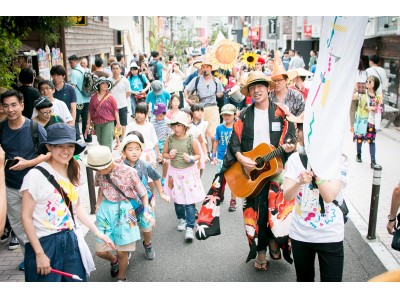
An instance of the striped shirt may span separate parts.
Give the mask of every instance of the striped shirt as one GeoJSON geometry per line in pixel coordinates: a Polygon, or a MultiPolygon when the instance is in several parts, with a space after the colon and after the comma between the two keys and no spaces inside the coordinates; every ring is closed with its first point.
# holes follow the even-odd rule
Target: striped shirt
{"type": "Polygon", "coordinates": [[[115,112],[118,113],[118,109],[117,102],[114,96],[113,96],[108,92],[103,96],[108,98],[103,101],[100,107],[99,106],[101,102],[98,98],[98,93],[92,95],[89,105],[89,112],[91,120],[96,124],[100,124],[110,122],[115,120],[115,112]]]}
{"type": "Polygon", "coordinates": [[[165,140],[167,136],[168,125],[167,125],[165,117],[162,121],[157,121],[157,120],[154,116],[151,120],[151,122],[153,125],[155,129],[157,137],[159,141],[165,141],[165,140]]]}

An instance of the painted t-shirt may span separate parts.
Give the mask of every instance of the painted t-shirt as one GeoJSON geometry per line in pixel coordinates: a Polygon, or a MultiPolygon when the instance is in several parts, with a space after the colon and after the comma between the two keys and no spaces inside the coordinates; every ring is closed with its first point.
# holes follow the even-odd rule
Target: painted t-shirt
{"type": "Polygon", "coordinates": [[[227,147],[233,128],[234,127],[229,128],[224,124],[219,124],[216,129],[215,140],[218,141],[217,154],[217,159],[222,160],[224,157],[227,147]]]}
{"type": "MultiPolygon", "coordinates": [[[[332,203],[328,203],[324,202],[325,212],[325,216],[320,215],[321,208],[318,201],[317,207],[313,209],[309,209],[303,201],[303,191],[304,185],[302,185],[296,197],[296,202],[294,207],[289,236],[293,239],[300,241],[312,243],[330,243],[343,241],[344,237],[344,226],[343,215],[339,207],[332,203]]],[[[284,178],[288,178],[297,181],[299,174],[305,169],[300,159],[298,152],[291,155],[286,163],[285,168],[284,178]]],[[[347,170],[348,160],[346,156],[342,156],[342,161],[337,173],[336,179],[343,181],[342,187],[335,199],[340,206],[343,201],[343,193],[347,180],[347,170]]]]}
{"type": "MultiPolygon", "coordinates": [[[[69,210],[65,202],[64,198],[38,169],[31,169],[24,178],[23,183],[21,187],[20,192],[27,190],[29,191],[36,203],[33,213],[33,222],[38,238],[50,235],[66,229],[72,230],[74,226],[74,223],[69,210]]],[[[49,173],[53,175],[57,181],[67,194],[72,204],[75,220],[77,219],[76,214],[76,206],[78,202],[78,194],[77,187],[72,184],[69,179],[59,175],[47,162],[43,162],[38,165],[46,169],[49,173]]]]}

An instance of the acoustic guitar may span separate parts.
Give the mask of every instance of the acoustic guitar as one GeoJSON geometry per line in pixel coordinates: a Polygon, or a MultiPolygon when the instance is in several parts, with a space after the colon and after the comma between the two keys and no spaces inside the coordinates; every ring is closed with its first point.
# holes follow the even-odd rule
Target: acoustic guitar
{"type": "MultiPolygon", "coordinates": [[[[240,162],[236,161],[224,174],[227,183],[233,194],[241,198],[257,196],[265,183],[273,177],[280,174],[283,169],[283,164],[280,155],[284,150],[283,150],[282,146],[275,148],[274,146],[262,143],[250,151],[242,153],[245,156],[256,162],[258,164],[254,168],[246,172],[240,162]]],[[[287,142],[291,144],[296,143],[296,139],[292,139],[287,142]]]]}

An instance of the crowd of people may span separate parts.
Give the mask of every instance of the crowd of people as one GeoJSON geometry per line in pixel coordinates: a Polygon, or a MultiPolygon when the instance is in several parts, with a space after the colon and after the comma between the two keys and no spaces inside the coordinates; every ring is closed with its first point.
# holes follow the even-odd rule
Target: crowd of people
{"type": "MultiPolygon", "coordinates": [[[[1,93],[1,138],[0,162],[8,161],[5,170],[0,169],[0,220],[5,218],[5,198],[7,203],[7,221],[3,232],[3,220],[0,224],[2,242],[12,236],[9,249],[22,248],[25,257],[19,268],[25,270],[25,281],[71,281],[53,270],[75,274],[86,281],[95,264],[81,232],[80,222],[96,235],[96,255],[110,262],[111,277],[122,282],[128,281],[126,274],[131,252],[136,250],[136,242],[143,238],[146,259],[153,260],[156,256],[151,240],[155,222],[155,189],[162,200],[174,203],[178,231],[184,231],[186,242],[194,239],[199,212],[196,208],[207,196],[201,178],[207,164],[212,163],[216,174],[222,174],[237,161],[247,173],[259,164],[245,155],[262,143],[281,149],[279,159],[285,172],[262,183],[260,192],[243,198],[243,213],[250,250],[247,261],[254,259],[254,268],[259,271],[268,270],[270,261],[285,258],[290,264],[292,251],[298,281],[315,281],[314,259],[319,254],[321,281],[341,281],[343,270],[344,215],[339,207],[343,204],[343,192],[346,182],[348,159],[344,156],[337,177],[326,181],[307,168],[302,125],[310,81],[317,63],[317,53],[312,50],[307,68],[298,51],[253,52],[244,47],[231,69],[220,69],[206,52],[191,51],[184,59],[171,54],[165,63],[158,51],[135,56],[127,66],[124,56],[109,57],[106,68],[101,58],[96,59],[90,71],[87,59],[72,55],[68,59],[72,71],[67,84],[67,70],[59,64],[50,69],[51,80],[41,80],[35,89],[33,71],[27,68],[22,70],[19,77],[21,86],[1,93]],[[294,199],[290,230],[283,241],[274,235],[269,210],[271,193],[280,194],[287,200],[294,199]],[[90,220],[79,202],[78,187],[81,181],[79,159],[86,166],[96,171],[95,184],[98,188],[95,224],[90,220]],[[92,91],[88,94],[86,88],[87,74],[93,75],[92,91]],[[329,221],[326,226],[313,226],[316,219],[329,221]],[[254,55],[254,64],[242,58],[246,55],[254,55]],[[97,137],[97,145],[93,145],[93,136],[97,137]],[[58,250],[68,254],[57,256],[58,250]],[[159,163],[162,171],[156,170],[159,163]]],[[[379,73],[373,74],[367,71],[367,75],[360,74],[352,104],[354,139],[357,143],[357,161],[361,162],[361,145],[365,140],[370,144],[371,167],[375,166],[375,138],[378,122],[375,115],[381,113],[383,84],[379,73]]],[[[393,231],[398,204],[397,199],[389,216],[388,231],[393,231]]],[[[231,192],[228,211],[236,212],[238,204],[238,197],[231,192]]]]}

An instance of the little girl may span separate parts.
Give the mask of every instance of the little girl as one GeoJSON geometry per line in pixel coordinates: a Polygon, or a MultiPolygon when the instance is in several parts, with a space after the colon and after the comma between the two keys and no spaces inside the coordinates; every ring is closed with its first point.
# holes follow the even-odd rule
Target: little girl
{"type": "Polygon", "coordinates": [[[187,120],[187,115],[183,112],[176,112],[169,124],[173,129],[173,134],[168,136],[165,142],[163,153],[163,158],[170,159],[170,163],[167,174],[167,182],[164,187],[164,191],[174,201],[176,214],[179,221],[177,230],[182,231],[186,228],[185,240],[192,241],[194,237],[193,229],[195,225],[195,203],[205,200],[205,192],[200,178],[200,174],[195,162],[199,160],[200,156],[199,144],[187,132],[190,125],[187,120]]]}
{"type": "Polygon", "coordinates": [[[166,117],[170,120],[171,120],[174,114],[179,111],[180,99],[178,95],[174,94],[171,97],[170,101],[168,104],[168,110],[166,114],[166,117]]]}
{"type": "Polygon", "coordinates": [[[124,139],[129,132],[134,131],[138,131],[145,137],[145,141],[146,147],[143,152],[141,159],[150,163],[155,167],[157,161],[161,161],[162,157],[158,145],[159,140],[158,140],[155,129],[152,123],[147,121],[147,117],[149,112],[148,105],[144,103],[139,103],[136,108],[135,113],[135,122],[129,123],[126,129],[124,139]]]}
{"type": "Polygon", "coordinates": [[[192,124],[199,129],[199,131],[201,134],[203,139],[206,146],[207,151],[205,153],[208,157],[208,150],[212,150],[210,149],[212,148],[208,149],[207,137],[210,137],[209,131],[207,129],[208,125],[208,121],[203,120],[204,110],[204,108],[202,104],[197,103],[191,107],[191,110],[193,114],[192,119],[192,124]]]}
{"type": "MultiPolygon", "coordinates": [[[[192,126],[188,129],[188,134],[191,134],[198,143],[199,144],[200,152],[200,158],[198,163],[198,167],[200,170],[200,176],[202,176],[203,171],[205,168],[205,162],[209,162],[210,160],[207,154],[207,149],[206,142],[202,135],[196,126],[192,126]]],[[[187,116],[188,120],[188,122],[191,126],[193,120],[193,114],[190,108],[186,107],[187,108],[182,108],[181,111],[185,112],[187,116]]]]}
{"type": "Polygon", "coordinates": [[[353,141],[357,141],[357,156],[356,158],[357,162],[362,162],[361,156],[362,144],[364,142],[368,142],[370,150],[371,164],[372,169],[376,164],[375,154],[376,150],[375,146],[376,130],[375,118],[377,114],[382,114],[382,95],[376,92],[379,87],[380,83],[379,79],[372,75],[367,78],[366,86],[367,90],[366,94],[362,94],[360,98],[355,117],[353,141]]]}

